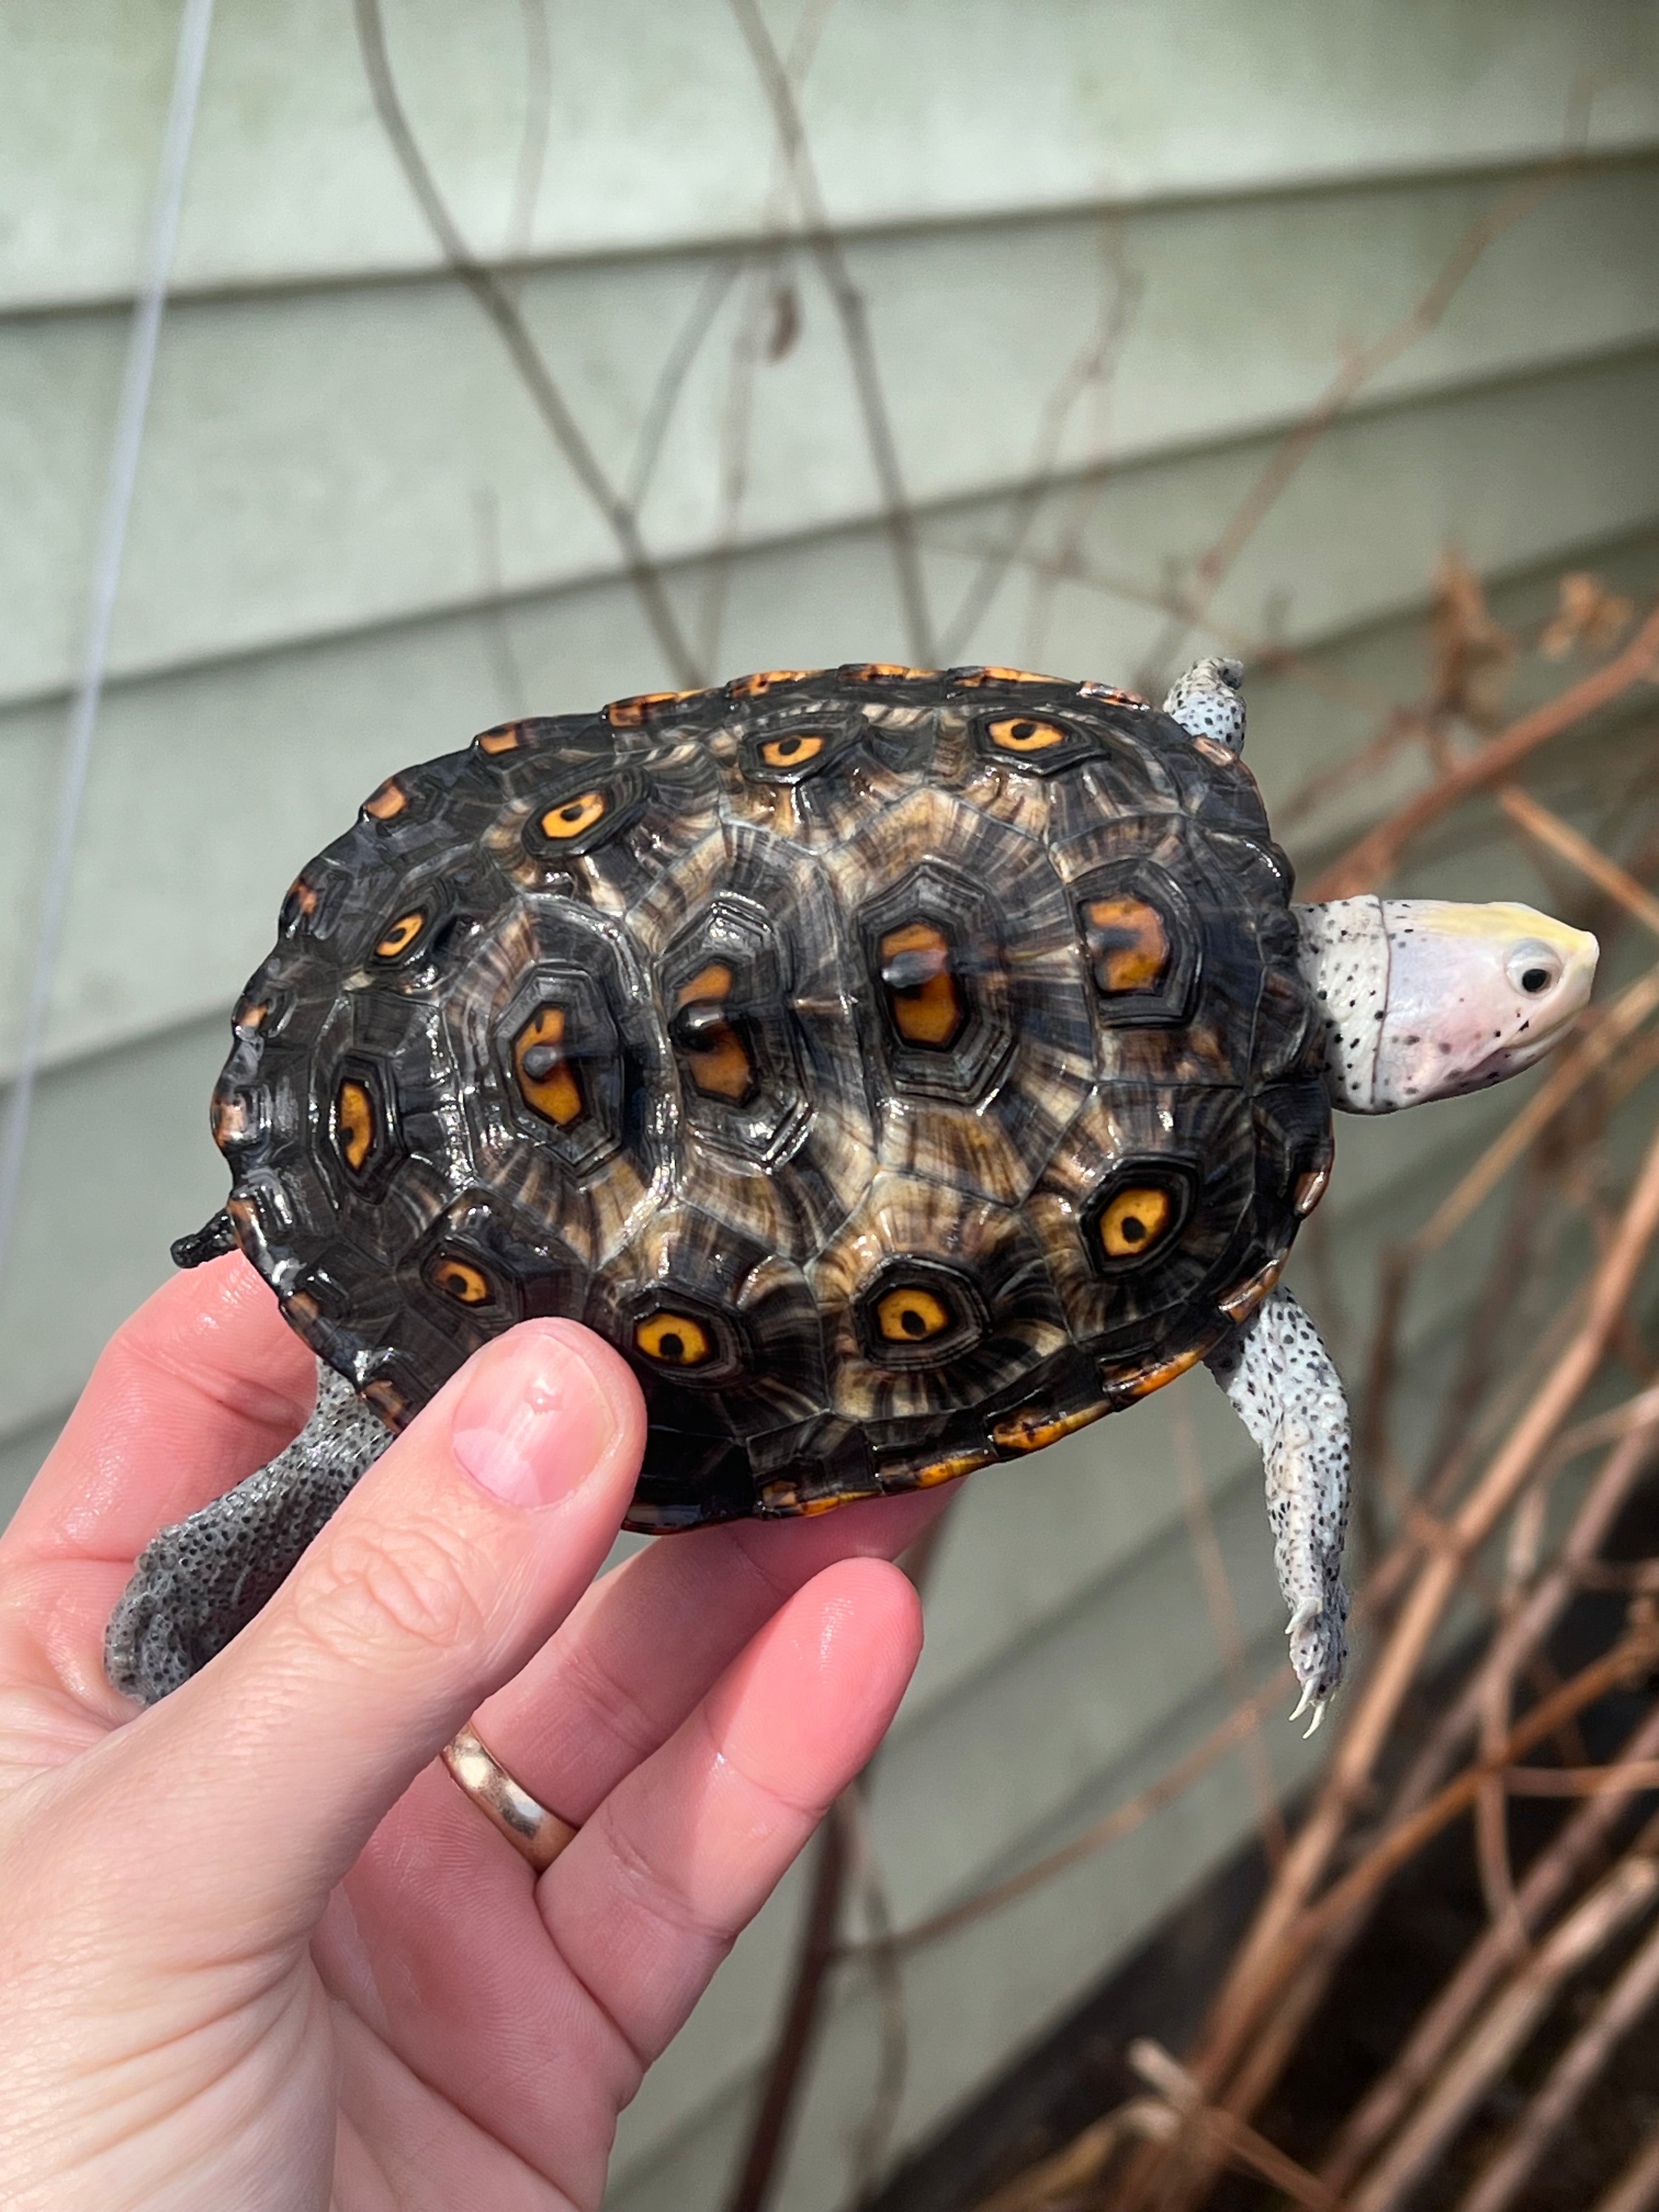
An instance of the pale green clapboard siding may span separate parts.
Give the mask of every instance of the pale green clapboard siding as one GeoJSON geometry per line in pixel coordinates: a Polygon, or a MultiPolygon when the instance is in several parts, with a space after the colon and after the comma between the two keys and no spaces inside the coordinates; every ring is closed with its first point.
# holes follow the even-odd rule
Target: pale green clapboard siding
{"type": "MultiPolygon", "coordinates": [[[[157,380],[112,665],[142,670],[466,604],[493,589],[538,590],[617,570],[617,550],[599,514],[571,494],[546,434],[493,331],[458,285],[430,282],[179,306],[172,315],[157,380]]],[[[848,265],[866,298],[908,493],[922,505],[978,497],[1045,471],[1136,463],[1292,422],[1321,397],[1345,338],[1408,313],[1473,224],[1504,197],[1501,180],[1400,191],[1334,191],[1105,220],[1029,220],[1016,229],[929,232],[854,247],[848,265]],[[1050,434],[1045,404],[1100,349],[1114,316],[1124,318],[1109,390],[1080,388],[1050,434]]],[[[756,296],[735,256],[587,265],[530,279],[520,303],[607,469],[629,481],[659,375],[711,279],[726,289],[650,478],[642,523],[660,557],[688,557],[723,541],[722,424],[732,400],[732,342],[756,296]]],[[[1476,380],[1594,362],[1659,339],[1659,298],[1630,281],[1659,228],[1659,147],[1644,159],[1565,182],[1491,246],[1447,319],[1375,380],[1365,403],[1455,393],[1476,380]]],[[[0,480],[12,486],[12,528],[0,546],[0,701],[63,685],[72,672],[104,451],[86,428],[112,404],[126,324],[115,313],[0,319],[0,480]]],[[[744,544],[858,523],[878,501],[835,316],[808,260],[792,255],[780,267],[799,300],[799,332],[787,356],[752,370],[750,488],[730,532],[744,544]]],[[[1173,509],[1169,550],[1185,552],[1203,520],[1173,509]]]]}
{"type": "MultiPolygon", "coordinates": [[[[1588,118],[1583,167],[1562,179],[1483,257],[1437,327],[1388,368],[1320,446],[1269,516],[1215,604],[1224,635],[1291,641],[1353,694],[1344,704],[1285,677],[1252,684],[1251,758],[1272,805],[1376,726],[1361,690],[1407,697],[1421,686],[1419,607],[1449,543],[1516,581],[1500,604],[1532,619],[1565,564],[1647,591],[1659,573],[1659,21],[1628,0],[843,0],[829,10],[801,100],[824,198],[866,298],[937,618],[953,656],[1136,674],[1161,639],[1148,604],[1213,538],[1349,347],[1376,338],[1422,295],[1470,224],[1588,118]],[[1050,403],[1120,313],[1110,380],[1050,403]],[[988,553],[1018,555],[959,635],[947,634],[988,553]],[[1088,574],[1048,589],[1031,567],[1061,550],[1088,574]]],[[[644,687],[667,673],[593,518],[478,315],[436,262],[369,107],[351,30],[336,0],[220,0],[17,1242],[0,1305],[0,1510],[52,1435],[108,1329],[166,1270],[166,1243],[217,1203],[223,1172],[204,1134],[226,1006],[264,951],[280,890],[389,769],[515,710],[561,708],[644,687]]],[[[643,506],[671,589],[712,675],[748,666],[906,655],[876,489],[840,334],[811,258],[778,236],[792,218],[774,138],[727,0],[549,0],[553,67],[545,175],[533,221],[512,228],[527,82],[520,0],[386,0],[389,42],[414,123],[476,248],[523,254],[522,302],[608,468],[625,478],[643,422],[697,302],[726,285],[643,506]],[[799,331],[752,372],[749,483],[729,515],[721,487],[733,405],[733,336],[757,302],[793,287],[799,331]]],[[[902,1923],[996,1879],[1076,1832],[1200,1739],[1229,1705],[1175,1480],[1176,1427],[1190,1419],[1255,1676],[1282,1650],[1257,1469],[1224,1403],[1201,1376],[1027,1465],[992,1474],[959,1506],[930,1593],[930,1646],[882,1759],[871,1829],[902,1923]]],[[[0,3],[0,1067],[14,1053],[103,467],[178,17],[173,5],[0,3]]],[[[1249,1830],[1251,1792],[1237,1757],[1106,1856],[906,1965],[911,2060],[897,2139],[915,2142],[1127,1950],[1249,1830]]],[[[800,1902],[789,1883],[738,1947],[623,2124],[610,2203],[628,2212],[713,2212],[730,2177],[800,1902]]],[[[1316,1231],[1361,1325],[1380,1244],[1473,1158],[1509,1100],[1468,1102],[1342,1132],[1340,1178],[1316,1231]]],[[[845,2199],[880,2037],[867,1980],[839,1982],[782,2193],[782,2212],[819,2212],[845,2199]]],[[[1491,827],[1424,848],[1414,888],[1546,896],[1491,827]]],[[[1652,742],[1639,699],[1552,779],[1589,822],[1652,742]]],[[[1399,764],[1287,834],[1311,857],[1409,786],[1399,764]]],[[[1498,1218],[1413,1308],[1425,1377],[1498,1218]]],[[[1263,1739],[1281,1788],[1322,1754],[1275,1718],[1263,1739]]],[[[1298,1252],[1298,1280],[1316,1304],[1331,1277],[1298,1252]]]]}
{"type": "MultiPolygon", "coordinates": [[[[1626,0],[1472,0],[1444,11],[1387,0],[841,0],[826,23],[799,102],[824,203],[841,223],[867,224],[1257,187],[1266,179],[1396,173],[1556,155],[1584,125],[1592,146],[1629,144],[1659,131],[1659,26],[1626,0]]],[[[775,139],[732,10],[720,0],[551,0],[552,97],[543,192],[527,243],[541,255],[663,250],[708,238],[763,234],[777,222],[775,139]]],[[[216,20],[178,270],[186,287],[431,265],[434,252],[372,120],[348,10],[329,0],[225,0],[216,20]]],[[[122,292],[134,281],[178,17],[165,0],[58,0],[48,9],[11,2],[0,25],[0,130],[7,222],[0,297],[53,303],[122,292]]],[[[445,0],[385,0],[388,43],[412,121],[475,251],[514,244],[514,191],[532,72],[517,0],[480,0],[459,21],[445,0]]],[[[771,0],[763,12],[787,52],[803,11],[771,0]]]]}
{"type": "MultiPolygon", "coordinates": [[[[84,1052],[225,1004],[267,948],[280,893],[301,862],[336,832],[388,769],[453,747],[484,723],[514,709],[593,701],[653,680],[661,670],[625,586],[599,583],[508,610],[495,624],[477,617],[374,629],[299,650],[251,654],[112,688],[100,726],[50,1039],[54,1057],[84,1052]],[[502,631],[519,675],[499,666],[502,631]]],[[[1219,602],[1237,629],[1309,641],[1409,603],[1449,538],[1483,566],[1571,558],[1659,514],[1659,451],[1647,429],[1659,400],[1659,347],[1642,346],[1583,368],[1541,371],[1363,411],[1335,428],[1266,522],[1219,602]]],[[[884,541],[869,526],[754,550],[732,562],[727,592],[728,667],[817,663],[904,650],[891,607],[884,541]]],[[[1257,436],[1142,460],[1084,486],[1083,561],[1106,578],[1155,593],[1165,568],[1240,499],[1273,448],[1257,436]]],[[[1037,636],[1029,636],[1030,574],[1016,568],[963,649],[1120,675],[1134,670],[1163,622],[1143,603],[1065,583],[1037,636]]],[[[21,943],[37,902],[63,709],[46,704],[0,711],[0,870],[7,942],[21,943]]],[[[962,502],[922,519],[928,574],[945,605],[969,587],[979,554],[1006,535],[1005,506],[962,502]]],[[[1263,696],[1251,756],[1271,797],[1312,768],[1335,737],[1303,726],[1289,750],[1263,696]]],[[[15,960],[0,983],[0,1066],[20,1020],[27,970],[15,960]]],[[[1052,493],[1029,541],[1039,547],[1073,497],[1052,493]]],[[[696,574],[683,579],[682,603],[696,603],[696,574]]]]}

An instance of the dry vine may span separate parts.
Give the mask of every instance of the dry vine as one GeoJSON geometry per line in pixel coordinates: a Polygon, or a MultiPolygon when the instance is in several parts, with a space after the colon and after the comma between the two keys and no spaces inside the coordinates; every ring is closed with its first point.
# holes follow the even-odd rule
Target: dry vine
{"type": "MultiPolygon", "coordinates": [[[[1659,1789],[1659,1710],[1646,1712],[1612,1761],[1587,1756],[1579,1724],[1615,1686],[1643,1680],[1659,1662],[1659,1561],[1610,1558],[1608,1539],[1659,1457],[1659,1407],[1644,1328],[1643,1281],[1659,1224],[1659,1142],[1620,1191],[1613,1164],[1616,1116],[1659,1066],[1659,963],[1607,994],[1583,1034],[1413,1236],[1383,1255],[1358,1425],[1369,1536],[1354,1615],[1372,1648],[1347,1700],[1340,1745],[1306,1816],[1289,1838],[1269,1785],[1260,1729],[1289,1688],[1288,1668],[1254,1689],[1189,1437],[1178,1438],[1185,1507],[1234,1710],[1151,1786],[1036,1864],[908,1928],[892,1928],[858,1800],[825,1826],[797,1964],[732,2204],[758,2212],[775,2181],[827,1992],[847,1960],[875,1978],[886,2041],[860,2152],[860,2201],[875,2185],[897,2112],[906,1956],[951,1937],[1122,1839],[1233,1754],[1248,1763],[1271,1881],[1188,2063],[1143,2039],[1128,2056],[1145,2087],[985,2203],[981,2212],[1093,2207],[1123,2212],[1199,2212],[1224,2172],[1250,2175],[1285,2202],[1350,2212],[1401,2212],[1559,2006],[1570,1979],[1611,1959],[1596,2004],[1561,2045],[1458,2212],[1508,2212],[1659,1987],[1659,1817],[1637,1826],[1632,1801],[1659,1789]],[[1432,1838],[1468,1819],[1489,1923],[1310,2168],[1257,2124],[1341,1965],[1400,1872],[1432,1838]],[[1413,1286],[1511,1178],[1515,1198],[1421,1468],[1405,1467],[1394,1437],[1413,1286]],[[1486,1618],[1481,1646],[1410,1757],[1398,1739],[1453,1601],[1474,1597],[1486,1618]],[[1584,1590],[1626,1599],[1624,1632],[1564,1681],[1553,1671],[1550,1637],[1584,1590]],[[1513,1864],[1510,1799],[1559,1796],[1561,1826],[1529,1866],[1513,1864]],[[1562,1256],[1565,1216],[1583,1231],[1579,1279],[1537,1314],[1525,1288],[1562,1256]],[[1640,1386],[1609,1414],[1581,1409],[1622,1365],[1640,1386]],[[862,1893],[867,1933],[848,1941],[841,1925],[849,1891],[862,1893]],[[1524,1361],[1492,1358],[1500,1327],[1528,1344],[1524,1361]]],[[[1576,887],[1583,921],[1659,932],[1659,838],[1616,854],[1519,781],[1565,737],[1589,737],[1659,671],[1659,621],[1582,574],[1565,578],[1554,616],[1528,638],[1492,618],[1477,579],[1449,560],[1439,577],[1433,673],[1420,701],[1376,697],[1301,655],[1231,633],[1212,603],[1267,514],[1361,392],[1438,322],[1490,244],[1573,172],[1571,157],[1540,167],[1468,229],[1411,313],[1344,363],[1319,402],[1279,445],[1183,586],[1106,574],[1084,558],[1085,527],[1108,472],[1061,466],[1066,428],[1081,398],[1107,393],[1141,292],[1107,233],[1099,321],[1041,410],[1027,475],[999,532],[982,544],[944,643],[963,648],[1015,569],[1030,578],[1034,635],[1062,581],[1130,600],[1164,617],[1155,667],[1189,630],[1376,716],[1375,734],[1279,810],[1285,830],[1388,762],[1421,761],[1423,786],[1320,874],[1312,897],[1381,888],[1416,842],[1473,805],[1576,887]],[[1504,726],[1502,704],[1521,665],[1589,653],[1597,665],[1504,726]],[[1049,550],[1034,544],[1049,495],[1064,494],[1049,550]]],[[[717,256],[663,365],[623,488],[611,482],[520,309],[520,279],[468,246],[407,119],[389,60],[379,0],[354,0],[361,50],[381,125],[448,267],[490,321],[565,461],[602,517],[673,680],[695,685],[705,674],[638,520],[690,375],[739,280],[750,278],[730,374],[724,520],[711,549],[704,629],[714,644],[747,483],[753,365],[793,345],[800,314],[785,258],[812,264],[839,325],[914,658],[933,659],[937,629],[866,307],[820,193],[798,89],[833,0],[817,0],[784,55],[752,0],[731,0],[776,137],[781,235],[759,249],[717,256]]],[[[523,0],[530,91],[507,258],[527,253],[545,153],[550,60],[542,0],[523,0]]],[[[1641,2212],[1659,2203],[1659,2129],[1607,2175],[1599,2212],[1641,2212]]],[[[493,511],[479,521],[492,601],[502,598],[493,511]]],[[[522,688],[502,640],[502,684],[522,688]]]]}
{"type": "MultiPolygon", "coordinates": [[[[1167,2060],[1155,2100],[1132,2099],[988,2201],[983,2212],[1030,2212],[1060,2204],[1114,2212],[1200,2212],[1229,2173],[1272,2183],[1276,2201],[1356,2212],[1401,2212],[1445,2172],[1479,2112],[1540,2039],[1556,2053],[1456,2202],[1456,2212],[1503,2212],[1520,2202],[1624,2044],[1659,2001],[1659,1815],[1633,1828],[1633,1808],[1659,1788],[1659,1710],[1645,1699],[1659,1663],[1659,1562],[1610,1553],[1621,1516],[1655,1486],[1659,1412],[1646,1328],[1659,1215],[1659,1116],[1642,1102],[1659,1055],[1659,968],[1637,969],[1411,1237],[1381,1255],[1361,1474],[1387,1486],[1393,1530],[1357,1594],[1371,1646],[1349,1698],[1340,1743],[1214,1999],[1202,2038],[1183,2069],[1167,2060]],[[1465,1821],[1488,1922],[1310,2168],[1260,2132],[1260,2115],[1300,2051],[1334,1980],[1403,1868],[1465,1821]],[[1421,1467],[1408,1472],[1389,1441],[1405,1374],[1413,1290],[1516,1171],[1516,1207],[1485,1293],[1477,1292],[1439,1425],[1421,1467]],[[1540,1216],[1577,1217],[1579,1260],[1558,1241],[1553,1297],[1516,1361],[1495,1359],[1483,1340],[1546,1254],[1540,1216]],[[1584,1591],[1623,1598],[1624,1630],[1564,1681],[1552,1669],[1552,1638],[1584,1591]],[[1486,1622],[1454,1686],[1422,1703],[1449,1609],[1474,1599],[1486,1622]],[[1643,1694],[1641,1717],[1612,1759],[1588,1756],[1579,1727],[1618,1686],[1643,1694]],[[1510,1802],[1516,1796],[1559,1801],[1561,1825],[1524,1869],[1514,1864],[1510,1802]],[[1587,1975],[1600,1992],[1575,2027],[1562,2008],[1587,1975]]],[[[1470,672],[1492,667],[1492,621],[1479,588],[1460,575],[1442,592],[1440,648],[1429,698],[1390,716],[1418,736],[1429,780],[1323,874],[1316,896],[1381,887],[1414,842],[1462,809],[1486,805],[1489,825],[1571,872],[1577,907],[1618,955],[1630,930],[1659,935],[1650,852],[1611,852],[1516,780],[1559,739],[1591,742],[1616,706],[1629,718],[1659,662],[1659,609],[1588,629],[1586,579],[1566,580],[1556,619],[1529,646],[1547,658],[1564,626],[1601,664],[1510,724],[1468,712],[1470,672]],[[1458,738],[1437,751],[1423,739],[1437,726],[1458,738]]],[[[900,1935],[900,1943],[936,1941],[1109,1844],[1235,1746],[1246,1743],[1264,1697],[1255,1692],[1175,1772],[1045,1863],[900,1935]]],[[[1606,2172],[1601,2212],[1638,2212],[1659,2202],[1659,2145],[1650,2133],[1606,2172]]],[[[1511,638],[1489,702],[1495,708],[1527,654],[1511,638]]]]}

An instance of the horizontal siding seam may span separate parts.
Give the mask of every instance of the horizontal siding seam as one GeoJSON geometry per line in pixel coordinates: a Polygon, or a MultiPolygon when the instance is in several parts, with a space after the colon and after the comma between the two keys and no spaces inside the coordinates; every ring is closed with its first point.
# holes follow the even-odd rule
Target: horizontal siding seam
{"type": "MultiPolygon", "coordinates": [[[[704,2127],[718,2106],[751,2095],[769,2056],[763,2045],[757,2058],[738,2057],[721,2070],[706,2069],[708,2093],[656,2140],[642,2146],[611,2177],[616,2185],[635,2185],[683,2154],[684,2142],[704,2127]]],[[[1060,1843],[1062,1816],[1055,1816],[1053,1839],[1048,1838],[1048,1824],[1039,1824],[1022,1843],[968,1879],[957,1895],[942,1898],[933,1910],[942,1911],[1020,1870],[1060,1843]],[[1040,1850],[1032,1838],[1043,1838],[1040,1850]]],[[[1177,1710],[1095,1778],[1097,1788],[1109,1785],[1111,1776],[1143,1759],[1153,1735],[1167,1735],[1196,1715],[1201,1717],[1206,1698],[1212,1699],[1219,1673],[1216,1680],[1194,1692],[1177,1710]]],[[[1095,1978],[1103,1982],[1144,1936],[1132,1938],[1122,1951],[1100,1958],[1095,1978]]],[[[1278,1638],[1270,1635],[1247,1647],[1247,1661],[1277,1657],[1278,1638]]],[[[1086,1792],[1079,1792],[1071,1802],[1078,1826],[1087,1825],[1075,1808],[1088,1801],[1086,1792]]],[[[859,1996],[846,1996],[845,1984],[830,2002],[859,2002],[859,1996]]],[[[1251,1832],[1248,1815],[1241,1825],[1240,1834],[1251,1832]]],[[[1111,1808],[1102,1807],[1091,1816],[1100,1819],[1111,1808]]],[[[1178,1900],[1164,1910],[1178,1910],[1178,1900]]]]}
{"type": "MultiPolygon", "coordinates": [[[[1659,164],[1659,141],[1644,138],[1565,157],[1545,149],[1534,155],[1309,173],[1000,208],[989,207],[831,223],[836,241],[848,247],[1223,210],[1240,210],[1358,196],[1387,196],[1480,184],[1502,185],[1559,173],[1568,181],[1625,172],[1659,164]]],[[[811,250],[811,239],[799,228],[770,228],[678,235],[631,246],[596,246],[511,257],[477,256],[477,266],[509,282],[559,273],[586,273],[683,260],[764,257],[811,250]]],[[[453,283],[452,268],[437,258],[419,263],[302,270],[263,277],[184,280],[169,295],[170,309],[285,300],[355,289],[380,289],[453,283]]],[[[0,299],[0,325],[130,313],[135,301],[131,291],[0,299]]]]}
{"type": "MultiPolygon", "coordinates": [[[[81,1061],[114,1051],[144,1048],[181,1037],[192,1030],[222,1027],[228,1034],[230,1000],[216,999],[212,1003],[181,1010],[161,1022],[130,1030],[117,1028],[101,1032],[97,1040],[47,1050],[41,1066],[52,1075],[71,1073],[81,1061]]],[[[1659,526],[1659,516],[1652,523],[1605,538],[1573,541],[1553,553],[1547,562],[1529,562],[1509,569],[1490,569],[1485,574],[1488,589],[1497,590],[1557,575],[1563,567],[1582,567],[1652,541],[1659,526]]],[[[1431,603],[1421,596],[1388,611],[1320,635],[1295,649],[1300,653],[1334,650],[1375,635],[1400,623],[1425,618],[1431,603]]],[[[1346,848],[1363,828],[1362,823],[1298,852],[1298,874],[1311,879],[1334,855],[1346,848]]],[[[1606,710],[1601,725],[1611,732],[1621,733],[1656,710],[1638,696],[1629,703],[1606,710]]],[[[0,1100],[3,1100],[12,1073],[9,1060],[0,1057],[0,1100]]],[[[1255,665],[1262,675],[1273,674],[1269,655],[1255,665]]],[[[1433,832],[1425,841],[1425,851],[1434,851],[1433,832]]],[[[140,681],[166,681],[166,676],[140,681]]]]}
{"type": "MultiPolygon", "coordinates": [[[[608,564],[560,578],[534,580],[496,592],[435,599],[390,614],[253,641],[218,653],[188,654],[152,663],[131,662],[111,669],[105,693],[252,664],[275,657],[378,637],[448,619],[485,614],[628,585],[627,571],[608,564]]],[[[1315,409],[1306,406],[1230,428],[1032,477],[1011,477],[910,502],[905,511],[916,526],[937,523],[981,507],[1023,501],[1273,443],[1303,426],[1315,409]]],[[[1328,435],[1349,425],[1445,406],[1659,358],[1659,331],[1613,343],[1358,398],[1341,410],[1328,435]]],[[[759,559],[881,531],[884,511],[873,506],[801,528],[744,538],[732,544],[655,556],[651,565],[665,579],[693,577],[710,562],[759,559]]],[[[0,694],[0,716],[68,704],[73,689],[67,682],[0,694]]]]}
{"type": "MultiPolygon", "coordinates": [[[[902,1708],[884,1742],[899,1758],[910,1738],[933,1729],[955,1708],[977,1701],[987,1679],[1004,1672],[1011,1659],[1036,1640],[1062,1634],[1112,1601],[1113,1594],[1160,1559],[1179,1555],[1188,1548],[1191,1539],[1181,1500],[1172,1487],[1165,1515],[1149,1522],[1134,1548],[1116,1557],[1099,1572],[1025,1624],[1010,1641],[987,1647],[978,1662],[944,1684],[932,1695],[902,1708]]],[[[1205,1498],[1212,1515],[1224,1515],[1261,1486],[1261,1462],[1240,1430],[1237,1457],[1220,1474],[1206,1469],[1205,1498]]],[[[1159,1730],[1176,1724],[1185,1701],[1152,1723],[1159,1730]]],[[[1269,1541],[1264,1508],[1263,1547],[1269,1541]]]]}

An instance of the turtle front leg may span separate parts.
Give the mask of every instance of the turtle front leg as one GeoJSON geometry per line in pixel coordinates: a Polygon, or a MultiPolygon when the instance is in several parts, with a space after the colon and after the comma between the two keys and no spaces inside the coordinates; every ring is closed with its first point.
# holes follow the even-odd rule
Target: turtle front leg
{"type": "Polygon", "coordinates": [[[362,1474],[392,1441],[391,1432],[342,1376],[320,1361],[317,1408],[299,1437],[269,1464],[181,1522],[161,1530],[144,1549],[106,1632],[106,1669],[114,1687],[149,1705],[159,1700],[206,1664],[267,1601],[362,1474]]]}
{"type": "Polygon", "coordinates": [[[1345,1626],[1350,1600],[1340,1577],[1349,1498],[1350,1434],[1346,1405],[1340,1378],[1312,1322],[1289,1291],[1276,1287],[1250,1321],[1208,1358],[1207,1364],[1262,1454],[1279,1583],[1290,1611],[1290,1656],[1303,1692],[1292,1719],[1312,1705],[1311,1735],[1342,1676],[1347,1651],[1345,1626]]]}

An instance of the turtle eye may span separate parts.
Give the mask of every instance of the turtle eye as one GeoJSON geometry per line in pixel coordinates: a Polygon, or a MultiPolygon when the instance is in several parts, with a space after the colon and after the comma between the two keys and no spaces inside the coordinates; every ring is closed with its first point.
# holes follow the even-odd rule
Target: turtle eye
{"type": "Polygon", "coordinates": [[[669,1311],[659,1311],[641,1321],[635,1328],[634,1340],[636,1349],[647,1358],[665,1366],[691,1368],[703,1365],[712,1356],[714,1346],[708,1330],[694,1317],[669,1311]]]}
{"type": "Polygon", "coordinates": [[[1109,1259],[1137,1258],[1152,1251],[1168,1233],[1176,1212],[1170,1193],[1153,1185],[1131,1186],[1118,1193],[1103,1210],[1097,1230],[1103,1252],[1109,1259]]]}
{"type": "Polygon", "coordinates": [[[890,1290],[878,1300],[875,1309],[876,1323],[881,1337],[890,1342],[920,1344],[940,1334],[951,1325],[952,1316],[946,1304],[932,1291],[915,1285],[890,1290]]]}
{"type": "Polygon", "coordinates": [[[1512,986],[1523,995],[1535,999],[1548,991],[1560,979],[1564,963],[1554,949],[1538,939],[1524,941],[1511,951],[1506,960],[1506,974],[1512,986]]]}

